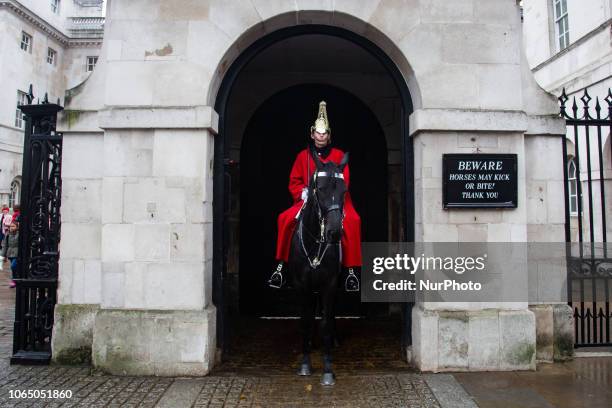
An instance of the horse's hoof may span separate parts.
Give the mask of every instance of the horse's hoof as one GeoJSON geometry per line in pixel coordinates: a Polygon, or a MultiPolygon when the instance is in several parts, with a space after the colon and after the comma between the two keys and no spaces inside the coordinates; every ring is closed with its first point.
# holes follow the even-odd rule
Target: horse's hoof
{"type": "Polygon", "coordinates": [[[320,383],[324,386],[333,386],[335,383],[335,376],[334,374],[330,372],[331,373],[325,373],[322,375],[320,383]]]}
{"type": "Polygon", "coordinates": [[[305,363],[303,363],[300,368],[297,372],[297,375],[302,376],[310,376],[312,373],[312,369],[310,365],[305,363]]]}

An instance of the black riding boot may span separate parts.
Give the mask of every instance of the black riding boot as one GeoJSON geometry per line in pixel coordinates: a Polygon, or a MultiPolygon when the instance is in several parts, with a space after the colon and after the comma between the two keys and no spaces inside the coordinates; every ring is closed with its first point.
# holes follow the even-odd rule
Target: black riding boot
{"type": "Polygon", "coordinates": [[[271,276],[268,281],[268,285],[272,288],[279,289],[284,285],[286,281],[284,277],[283,276],[283,271],[285,263],[282,261],[280,261],[276,269],[271,276]]]}
{"type": "Polygon", "coordinates": [[[360,283],[361,267],[359,266],[353,267],[347,268],[347,271],[345,281],[345,291],[350,292],[360,292],[360,283]]]}

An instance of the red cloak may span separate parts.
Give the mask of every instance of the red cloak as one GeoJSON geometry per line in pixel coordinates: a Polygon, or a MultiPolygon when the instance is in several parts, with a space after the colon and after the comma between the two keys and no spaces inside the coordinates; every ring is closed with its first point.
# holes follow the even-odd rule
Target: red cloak
{"type": "MultiPolygon", "coordinates": [[[[287,262],[289,254],[291,239],[296,223],[295,218],[303,203],[301,196],[303,188],[308,186],[309,181],[316,168],[314,161],[308,150],[304,149],[298,155],[291,170],[289,182],[289,190],[294,202],[292,206],[278,216],[278,234],[276,258],[287,262]]],[[[354,207],[348,190],[350,181],[349,176],[349,168],[348,163],[343,170],[345,184],[347,188],[344,205],[343,235],[341,241],[342,246],[343,266],[348,267],[361,266],[361,243],[360,218],[354,207]]],[[[338,165],[344,154],[340,149],[332,148],[329,154],[325,159],[321,158],[322,162],[332,161],[338,165]]]]}

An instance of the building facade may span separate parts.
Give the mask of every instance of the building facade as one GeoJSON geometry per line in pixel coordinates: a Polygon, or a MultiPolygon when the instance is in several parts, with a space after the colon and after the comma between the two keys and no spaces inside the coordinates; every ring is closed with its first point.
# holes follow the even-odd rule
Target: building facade
{"type": "MultiPolygon", "coordinates": [[[[579,108],[578,115],[583,115],[583,99],[585,90],[593,101],[590,105],[590,116],[596,117],[594,101],[598,100],[602,109],[601,117],[605,117],[608,113],[606,100],[612,87],[612,49],[611,45],[612,2],[608,0],[599,0],[587,3],[574,0],[558,0],[552,1],[532,0],[524,2],[524,42],[529,63],[539,85],[547,91],[559,97],[565,89],[568,98],[567,107],[570,112],[575,97],[579,108]]],[[[572,126],[568,126],[567,133],[568,170],[570,196],[569,201],[572,229],[572,241],[579,241],[579,208],[582,220],[582,234],[585,241],[602,242],[603,231],[602,212],[602,202],[598,199],[593,200],[591,213],[588,197],[598,197],[601,191],[599,150],[602,149],[604,190],[609,190],[612,167],[609,129],[603,133],[600,148],[594,134],[587,149],[585,129],[581,127],[576,134],[572,126]],[[578,140],[578,151],[584,153],[579,161],[576,152],[576,136],[578,140]],[[594,226],[592,237],[589,225],[592,217],[594,226]],[[581,200],[578,188],[578,179],[583,193],[581,200]],[[589,186],[589,165],[591,170],[591,186],[589,186]]],[[[607,220],[612,215],[609,204],[605,211],[607,220]]],[[[606,234],[611,228],[606,225],[606,234]]]]}
{"type": "Polygon", "coordinates": [[[104,9],[103,1],[56,0],[44,1],[29,0],[13,1],[0,1],[0,31],[2,35],[0,42],[0,99],[4,108],[0,114],[0,204],[12,207],[20,202],[20,195],[24,121],[17,105],[26,103],[26,95],[31,84],[41,97],[47,92],[49,100],[54,102],[59,99],[62,105],[65,101],[65,91],[83,82],[92,71],[99,54],[103,35],[104,9]]]}
{"type": "MultiPolygon", "coordinates": [[[[223,351],[227,310],[237,297],[262,304],[252,277],[269,268],[263,235],[252,235],[253,227],[274,229],[275,210],[260,199],[272,192],[262,180],[282,172],[278,186],[286,186],[286,172],[268,170],[273,157],[292,157],[305,143],[312,113],[304,107],[326,94],[335,142],[352,147],[352,187],[367,240],[433,242],[564,242],[562,150],[560,140],[566,129],[555,98],[538,87],[523,50],[520,8],[515,0],[252,1],[114,0],[108,3],[105,36],[97,69],[84,84],[72,90],[60,125],[64,135],[62,223],[59,295],[53,337],[53,360],[63,363],[91,358],[94,366],[116,374],[201,375],[209,372],[223,351]],[[490,210],[442,208],[442,155],[446,153],[516,153],[518,207],[490,210]],[[233,292],[223,285],[237,274],[241,288],[233,292]],[[235,164],[241,167],[239,183],[231,177],[235,164]]],[[[408,321],[412,342],[404,353],[422,371],[534,369],[536,357],[572,354],[558,345],[571,344],[571,314],[563,304],[531,306],[526,302],[456,303],[417,302],[408,321]]]]}

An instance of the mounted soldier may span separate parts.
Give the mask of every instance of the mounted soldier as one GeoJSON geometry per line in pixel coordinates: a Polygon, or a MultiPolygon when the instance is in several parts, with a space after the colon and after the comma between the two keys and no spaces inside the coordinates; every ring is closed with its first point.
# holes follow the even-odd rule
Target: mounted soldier
{"type": "MultiPolygon", "coordinates": [[[[269,281],[270,287],[281,288],[286,282],[284,275],[286,262],[288,261],[291,243],[296,224],[308,196],[308,186],[316,167],[312,154],[316,154],[322,163],[330,161],[339,164],[344,156],[344,152],[331,146],[331,131],[327,115],[326,104],[323,100],[319,105],[319,112],[313,126],[311,126],[311,141],[310,146],[299,153],[293,165],[289,179],[289,190],[294,202],[290,208],[280,214],[278,218],[278,235],[276,253],[278,264],[269,281]]],[[[342,225],[343,232],[341,240],[341,263],[346,270],[345,289],[350,292],[359,290],[358,277],[361,266],[361,220],[353,205],[350,194],[348,190],[350,174],[348,164],[343,169],[343,177],[347,189],[344,199],[344,209],[342,225]]]]}

